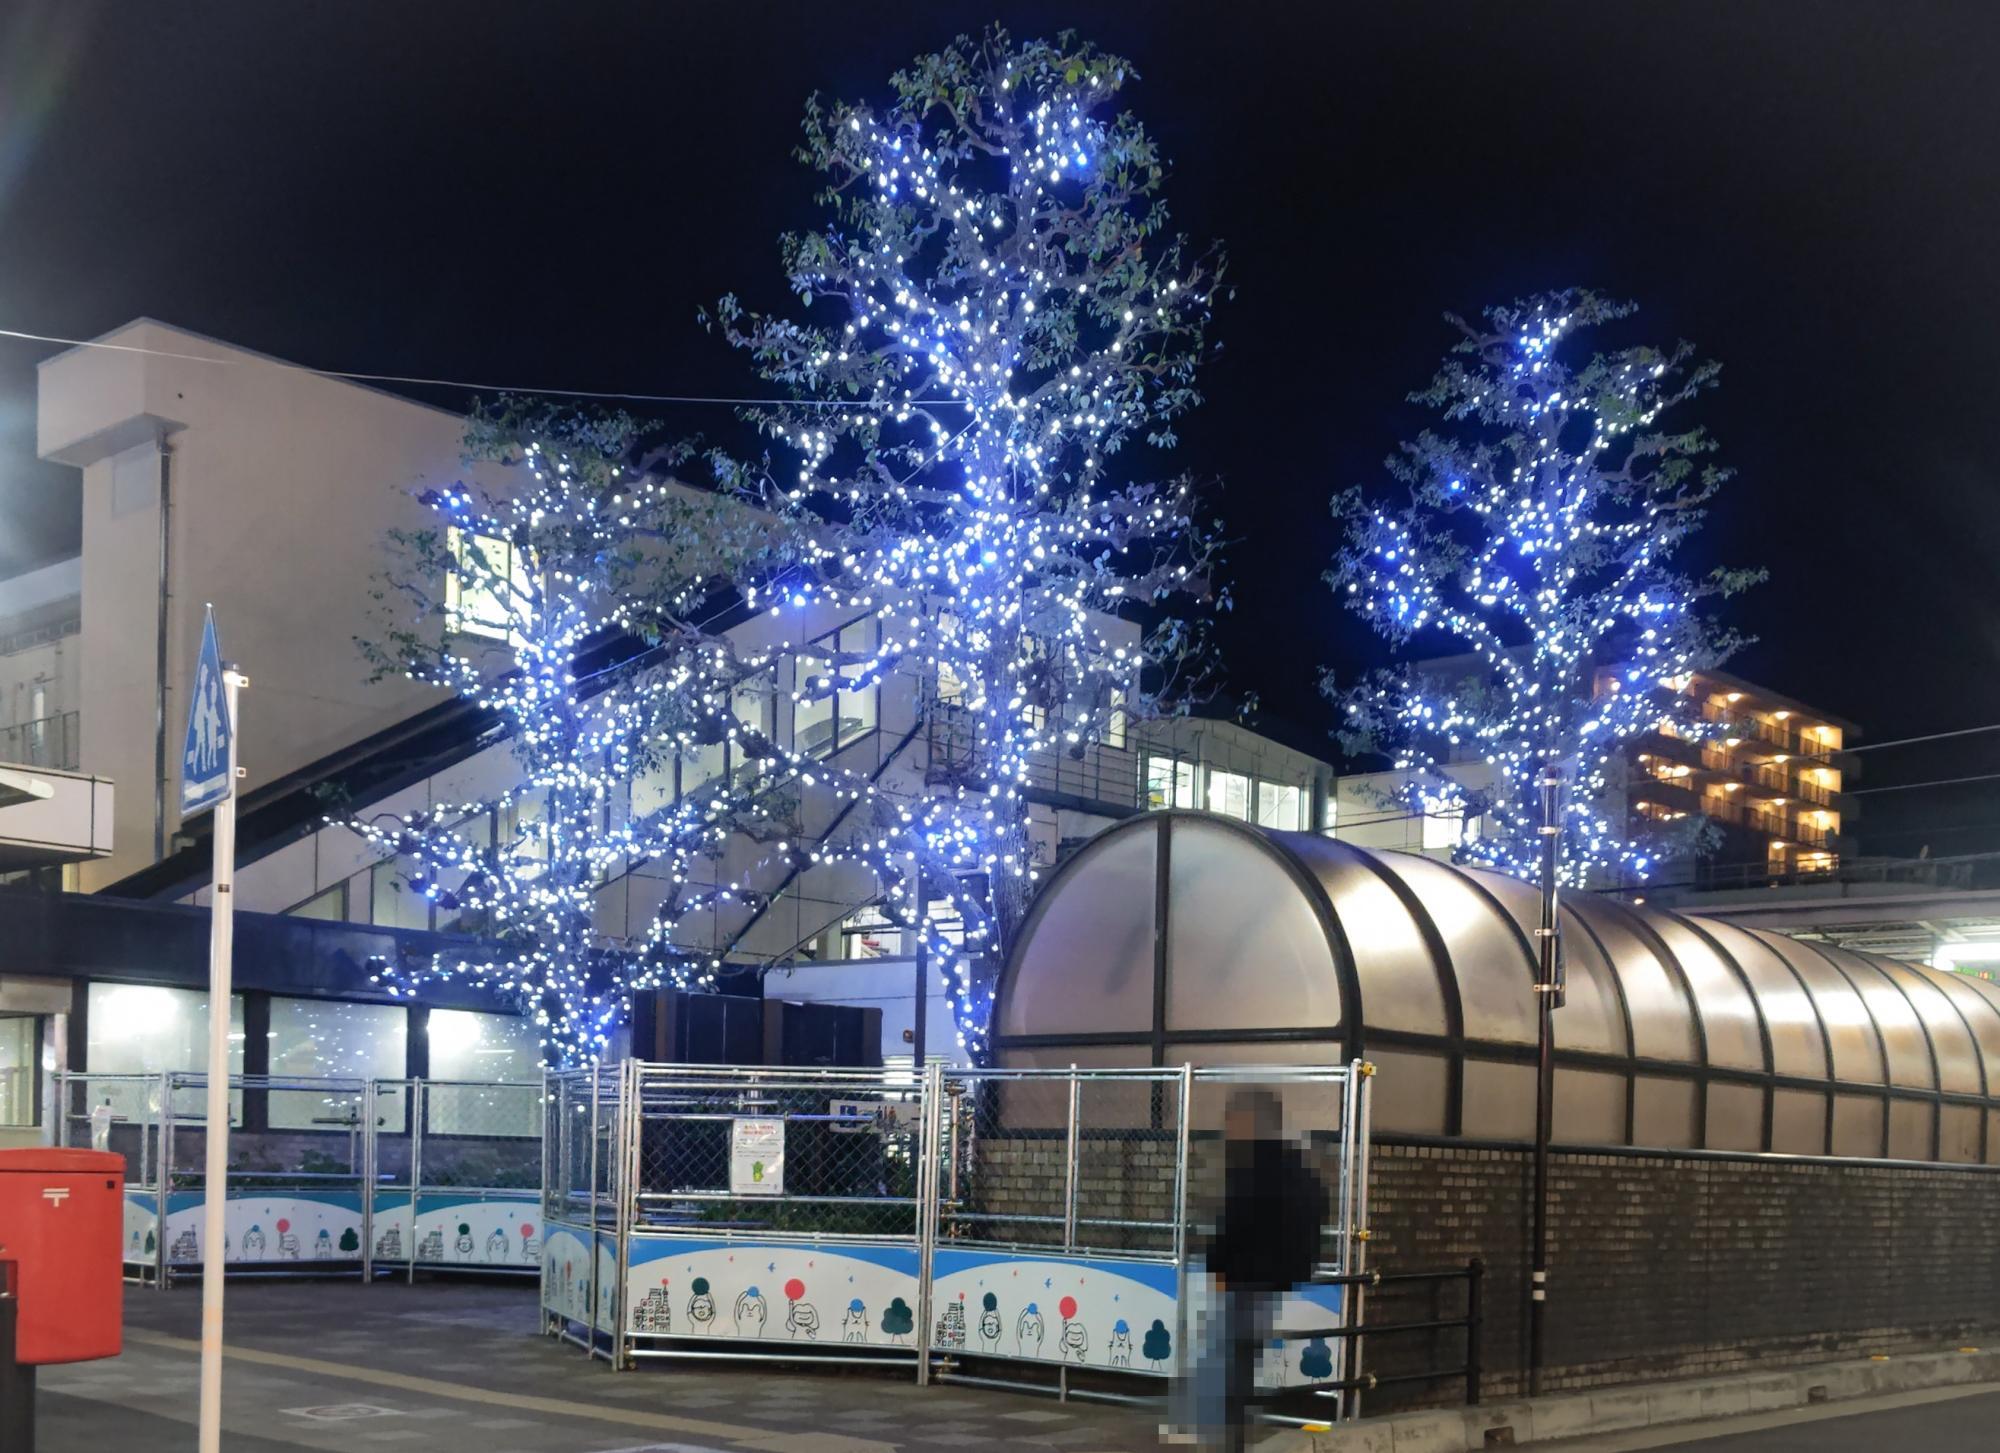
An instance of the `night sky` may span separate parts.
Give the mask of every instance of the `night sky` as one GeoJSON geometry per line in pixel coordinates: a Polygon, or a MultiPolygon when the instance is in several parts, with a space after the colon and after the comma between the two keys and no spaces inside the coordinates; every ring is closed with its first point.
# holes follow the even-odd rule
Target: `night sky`
{"type": "MultiPolygon", "coordinates": [[[[2000,421],[2000,198],[1992,149],[2000,132],[2000,7],[1984,3],[1322,4],[718,4],[345,1],[336,5],[8,0],[0,8],[0,327],[87,338],[143,314],[313,366],[555,387],[704,394],[756,392],[743,361],[695,326],[695,308],[725,291],[782,306],[775,236],[812,220],[813,178],[790,157],[809,92],[876,98],[898,63],[997,17],[1025,34],[1074,26],[1134,60],[1143,79],[1126,94],[1175,162],[1169,195],[1181,228],[1228,241],[1237,296],[1218,317],[1208,404],[1184,423],[1180,466],[1217,478],[1234,547],[1236,611],[1225,631],[1231,688],[1261,696],[1270,732],[1329,754],[1317,669],[1370,663],[1377,649],[1318,580],[1335,543],[1327,496],[1383,477],[1379,462],[1423,417],[1405,402],[1452,340],[1439,315],[1573,282],[1638,300],[1644,336],[1692,339],[1726,371],[1700,412],[1739,473],[1688,566],[1767,565],[1771,582],[1731,606],[1731,621],[1761,638],[1732,669],[1856,721],[1876,740],[2000,721],[1996,419],[2000,421]]],[[[33,460],[33,363],[51,348],[0,339],[0,575],[75,551],[79,531],[74,474],[33,460]]],[[[2000,792],[1991,785],[1868,798],[1865,850],[1938,855],[2000,847],[2000,792]]],[[[1868,786],[2000,770],[1998,734],[1868,757],[1868,786]]],[[[727,410],[673,411],[678,426],[733,438],[727,410]]]]}

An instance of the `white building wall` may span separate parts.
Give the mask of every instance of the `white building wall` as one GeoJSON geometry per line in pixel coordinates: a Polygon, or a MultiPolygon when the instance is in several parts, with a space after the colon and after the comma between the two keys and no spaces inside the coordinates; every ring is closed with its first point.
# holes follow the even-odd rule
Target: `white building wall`
{"type": "Polygon", "coordinates": [[[369,633],[368,592],[388,526],[421,523],[410,488],[459,479],[462,420],[451,414],[316,375],[155,322],[140,320],[102,340],[192,357],[170,358],[84,347],[48,359],[39,370],[39,447],[43,457],[76,465],[83,473],[83,615],[79,691],[83,762],[120,785],[115,853],[86,873],[86,887],[103,886],[153,859],[161,446],[169,453],[168,660],[165,683],[168,760],[167,829],[177,827],[178,752],[205,603],[214,603],[223,650],[252,680],[243,698],[240,755],[249,785],[267,783],[412,713],[433,699],[405,681],[371,684],[352,640],[369,633]]]}

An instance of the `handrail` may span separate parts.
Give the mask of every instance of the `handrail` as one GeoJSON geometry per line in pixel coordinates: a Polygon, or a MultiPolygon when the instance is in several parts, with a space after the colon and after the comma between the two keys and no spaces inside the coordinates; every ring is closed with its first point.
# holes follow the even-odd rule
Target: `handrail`
{"type": "Polygon", "coordinates": [[[1466,1309],[1462,1316],[1282,1329],[1278,1335],[1285,1340],[1324,1339],[1355,1341],[1359,1339],[1464,1329],[1466,1337],[1465,1355],[1462,1364],[1380,1375],[1363,1371],[1357,1376],[1298,1385],[1258,1400],[1265,1407],[1280,1407],[1304,1397],[1317,1397],[1336,1392],[1363,1392],[1394,1384],[1464,1379],[1466,1406],[1476,1406],[1480,1402],[1483,1371],[1483,1259],[1474,1257],[1463,1266],[1446,1269],[1387,1272],[1379,1270],[1314,1278],[1309,1285],[1376,1289],[1387,1285],[1424,1283],[1442,1285],[1461,1280],[1466,1283],[1466,1309]]]}

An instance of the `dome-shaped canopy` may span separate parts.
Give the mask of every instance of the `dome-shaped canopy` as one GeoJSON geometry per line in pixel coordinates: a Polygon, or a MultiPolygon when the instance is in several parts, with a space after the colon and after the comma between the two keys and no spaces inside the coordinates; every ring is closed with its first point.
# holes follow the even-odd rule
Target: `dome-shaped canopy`
{"type": "MultiPolygon", "coordinates": [[[[1168,812],[1137,816],[1098,835],[1055,874],[1032,905],[998,986],[993,1038],[1000,1063],[1015,1066],[1330,1062],[1365,1057],[1380,1066],[1374,1111],[1377,1132],[1519,1142],[1533,1133],[1537,889],[1507,876],[1198,813],[1168,812]]],[[[1568,1002],[1554,1016],[1558,1062],[1553,1135],[1558,1142],[2000,1163],[2000,989],[1983,981],[1712,920],[1572,891],[1561,899],[1568,1002]]]]}

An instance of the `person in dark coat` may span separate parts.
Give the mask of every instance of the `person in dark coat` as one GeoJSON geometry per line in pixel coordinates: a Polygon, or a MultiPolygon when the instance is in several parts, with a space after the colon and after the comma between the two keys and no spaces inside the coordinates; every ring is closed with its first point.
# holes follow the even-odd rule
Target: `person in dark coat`
{"type": "Polygon", "coordinates": [[[1178,1427],[1166,1430],[1167,1441],[1239,1453],[1246,1447],[1259,1350],[1269,1339],[1281,1298],[1293,1287],[1311,1280],[1318,1262],[1325,1192],[1298,1148],[1284,1138],[1280,1103],[1269,1090],[1242,1090],[1231,1099],[1226,1114],[1222,1194],[1214,1230],[1202,1246],[1207,1305],[1195,1313],[1195,1363],[1177,1390],[1178,1427]]]}

